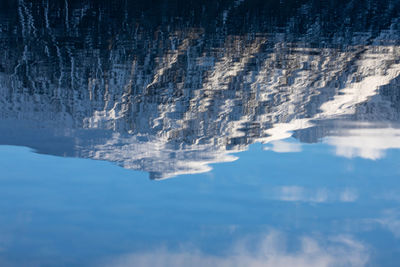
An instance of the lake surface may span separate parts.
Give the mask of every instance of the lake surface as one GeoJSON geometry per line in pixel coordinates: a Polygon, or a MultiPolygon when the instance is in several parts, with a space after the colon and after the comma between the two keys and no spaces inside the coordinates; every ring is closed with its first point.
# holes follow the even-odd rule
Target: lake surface
{"type": "Polygon", "coordinates": [[[0,1],[0,266],[321,266],[400,266],[400,2],[393,0],[371,1],[252,1],[248,0],[224,1],[30,1],[0,1]]]}

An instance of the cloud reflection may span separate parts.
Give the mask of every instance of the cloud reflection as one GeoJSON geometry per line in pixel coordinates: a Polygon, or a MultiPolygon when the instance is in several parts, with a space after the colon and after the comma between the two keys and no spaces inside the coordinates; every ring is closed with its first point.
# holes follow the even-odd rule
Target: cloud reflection
{"type": "Polygon", "coordinates": [[[400,129],[386,128],[364,129],[349,129],[339,136],[331,136],[326,138],[326,143],[336,147],[336,155],[348,158],[358,157],[375,160],[384,157],[385,153],[385,150],[390,149],[400,148],[400,129]]]}
{"type": "Polygon", "coordinates": [[[266,147],[265,150],[271,150],[278,153],[298,152],[300,152],[302,151],[301,144],[299,143],[292,143],[285,141],[278,140],[280,141],[275,141],[271,142],[272,146],[273,147],[266,147]]]}
{"type": "Polygon", "coordinates": [[[322,241],[311,237],[301,237],[299,240],[299,248],[295,251],[290,251],[285,244],[286,239],[283,233],[272,231],[260,238],[256,246],[247,240],[242,240],[235,243],[229,251],[225,255],[219,256],[206,254],[198,249],[182,249],[178,251],[172,251],[165,248],[159,248],[153,251],[149,251],[124,255],[110,261],[103,265],[117,267],[134,266],[143,267],[147,266],[158,267],[176,266],[174,267],[187,266],[195,267],[202,266],[217,266],[221,267],[250,266],[255,267],[262,266],[266,267],[271,266],[277,267],[284,266],[305,266],[309,267],[314,266],[322,267],[327,266],[364,266],[368,261],[368,255],[366,247],[362,244],[347,236],[340,236],[322,241]]]}
{"type": "Polygon", "coordinates": [[[282,201],[305,202],[309,202],[320,203],[337,201],[342,202],[355,202],[358,198],[358,192],[354,189],[349,188],[345,188],[339,191],[329,190],[325,188],[307,188],[299,186],[282,186],[274,189],[273,198],[282,201]]]}
{"type": "Polygon", "coordinates": [[[388,209],[383,212],[383,216],[381,218],[375,219],[374,218],[374,222],[376,222],[382,226],[384,228],[390,231],[396,238],[400,238],[400,210],[394,209],[388,209]]]}

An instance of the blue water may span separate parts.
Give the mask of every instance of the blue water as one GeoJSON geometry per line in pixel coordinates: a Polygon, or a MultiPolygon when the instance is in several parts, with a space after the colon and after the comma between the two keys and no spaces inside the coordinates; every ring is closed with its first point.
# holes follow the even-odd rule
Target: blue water
{"type": "Polygon", "coordinates": [[[251,0],[174,0],[134,1],[120,0],[76,1],[72,0],[14,1],[0,0],[0,267],[24,266],[245,267],[275,267],[400,266],[400,0],[338,0],[334,1],[286,0],[255,1],[251,0]]]}
{"type": "Polygon", "coordinates": [[[193,266],[200,266],[207,260],[214,264],[234,264],[237,260],[245,264],[266,263],[273,260],[279,265],[291,260],[297,264],[332,264],[355,265],[359,263],[395,265],[399,259],[399,233],[398,226],[400,219],[398,178],[400,173],[399,150],[388,151],[387,157],[375,161],[361,158],[348,159],[335,156],[330,146],[319,144],[302,145],[302,153],[279,153],[263,150],[261,144],[254,144],[233,163],[214,164],[212,172],[195,175],[184,175],[178,178],[159,181],[149,180],[145,173],[123,169],[111,163],[84,159],[64,158],[36,154],[24,147],[2,146],[0,150],[1,195],[1,254],[5,263],[52,265],[86,264],[91,265],[137,264],[142,261],[152,265],[161,260],[172,265],[184,259],[193,266]]]}

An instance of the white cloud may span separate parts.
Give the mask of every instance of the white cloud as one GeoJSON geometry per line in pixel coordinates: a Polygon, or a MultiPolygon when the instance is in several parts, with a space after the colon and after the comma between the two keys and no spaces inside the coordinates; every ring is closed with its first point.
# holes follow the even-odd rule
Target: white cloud
{"type": "Polygon", "coordinates": [[[382,217],[377,219],[372,220],[388,230],[393,233],[393,234],[396,238],[400,238],[400,210],[390,209],[383,211],[383,215],[382,217]]]}
{"type": "Polygon", "coordinates": [[[156,267],[181,267],[185,266],[196,267],[210,266],[227,267],[240,267],[244,266],[249,267],[277,267],[284,266],[311,267],[316,266],[320,267],[337,266],[364,266],[368,260],[367,250],[365,246],[349,237],[344,236],[340,236],[322,241],[309,237],[303,237],[299,239],[300,247],[297,251],[289,251],[285,245],[285,236],[281,233],[272,230],[271,232],[263,236],[254,247],[254,243],[249,245],[249,240],[242,240],[238,242],[223,256],[208,255],[198,249],[182,249],[178,251],[171,251],[165,248],[159,248],[152,251],[140,252],[124,255],[109,261],[101,266],[125,267],[126,266],[145,267],[149,266],[156,267]]]}
{"type": "Polygon", "coordinates": [[[272,147],[266,147],[265,150],[271,150],[275,152],[281,153],[294,152],[301,152],[302,148],[301,149],[301,144],[297,143],[293,143],[277,140],[279,141],[273,141],[269,144],[272,144],[272,147]]]}
{"type": "Polygon", "coordinates": [[[363,129],[352,129],[342,132],[340,136],[333,136],[325,138],[325,142],[336,147],[336,155],[349,158],[358,157],[375,160],[381,158],[385,155],[385,150],[389,149],[400,148],[400,129],[388,128],[377,128],[371,129],[365,128],[363,129]]]}
{"type": "Polygon", "coordinates": [[[342,202],[355,202],[358,198],[358,194],[356,190],[348,188],[345,188],[341,190],[329,190],[325,188],[307,188],[299,186],[283,186],[274,188],[273,197],[274,199],[283,201],[304,202],[309,202],[320,203],[337,201],[342,202]]]}
{"type": "Polygon", "coordinates": [[[353,202],[357,200],[358,198],[358,194],[356,190],[347,188],[340,194],[339,198],[341,202],[353,202]]]}
{"type": "Polygon", "coordinates": [[[284,186],[282,187],[276,188],[276,192],[277,194],[276,198],[283,201],[295,201],[316,202],[326,202],[328,198],[328,195],[326,189],[319,189],[314,192],[310,192],[304,188],[299,186],[284,186]]]}
{"type": "MultiPolygon", "coordinates": [[[[373,125],[358,125],[362,128],[344,129],[338,129],[333,136],[324,137],[323,142],[335,147],[335,155],[342,156],[348,158],[360,157],[362,158],[375,160],[384,157],[387,149],[400,149],[400,129],[386,127],[388,128],[367,128],[373,125]]],[[[287,142],[286,140],[273,140],[268,142],[268,146],[263,149],[280,153],[295,152],[302,152],[302,147],[300,143],[287,142]]],[[[286,139],[289,136],[285,136],[286,139]]]]}

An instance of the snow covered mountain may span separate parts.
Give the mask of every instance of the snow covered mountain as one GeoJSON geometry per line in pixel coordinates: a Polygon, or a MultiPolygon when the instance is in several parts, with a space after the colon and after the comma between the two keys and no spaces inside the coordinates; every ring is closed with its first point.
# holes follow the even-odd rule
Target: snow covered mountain
{"type": "MultiPolygon", "coordinates": [[[[377,158],[387,148],[400,148],[399,131],[392,126],[399,122],[400,28],[399,4],[395,1],[381,1],[385,9],[376,11],[373,1],[338,1],[342,8],[335,13],[319,8],[315,1],[282,1],[292,9],[275,17],[267,12],[253,16],[252,1],[222,1],[216,10],[209,6],[202,5],[194,7],[190,16],[179,14],[166,14],[159,16],[145,6],[129,6],[125,0],[119,10],[109,11],[107,4],[78,3],[71,1],[34,3],[22,0],[3,9],[17,10],[18,18],[5,14],[0,21],[0,144],[29,146],[40,153],[112,161],[126,168],[148,171],[151,179],[164,179],[182,174],[206,172],[211,168],[208,164],[235,160],[233,153],[245,150],[252,143],[259,142],[272,144],[293,136],[304,142],[314,142],[324,140],[338,148],[338,155],[377,158]],[[388,143],[377,141],[373,122],[385,122],[386,135],[395,140],[388,143]],[[367,152],[351,140],[355,137],[358,141],[367,131],[357,131],[361,127],[368,127],[367,140],[375,139],[374,145],[367,152]],[[208,9],[215,13],[215,18],[205,23],[201,16],[210,16],[208,9]],[[337,121],[351,121],[353,126],[338,127],[337,121]],[[331,28],[341,20],[344,24],[332,33],[331,28]],[[233,18],[242,18],[246,31],[233,18]],[[335,14],[336,18],[326,17],[325,14],[335,14]],[[304,16],[314,10],[313,16],[304,16]]],[[[282,3],[271,0],[271,8],[279,8],[282,3]]]]}

